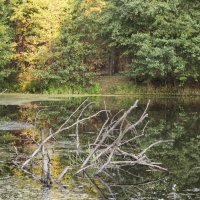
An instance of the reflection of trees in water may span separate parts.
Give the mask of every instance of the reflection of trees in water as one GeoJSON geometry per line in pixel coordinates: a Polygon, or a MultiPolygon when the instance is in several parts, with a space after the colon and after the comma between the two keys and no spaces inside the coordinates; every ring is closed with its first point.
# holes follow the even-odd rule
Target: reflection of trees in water
{"type": "Polygon", "coordinates": [[[146,137],[139,142],[139,148],[146,146],[159,139],[174,139],[173,145],[160,145],[153,148],[148,155],[160,161],[169,169],[169,173],[164,175],[157,172],[148,172],[144,170],[135,168],[126,168],[119,171],[114,171],[106,172],[108,176],[106,178],[102,176],[100,181],[104,186],[104,191],[107,189],[106,195],[113,196],[118,199],[127,199],[131,197],[136,199],[151,198],[169,198],[167,199],[180,198],[186,199],[189,198],[196,198],[200,197],[200,190],[198,189],[200,186],[200,155],[199,151],[200,147],[199,137],[200,129],[200,123],[199,106],[195,105],[188,107],[184,105],[183,106],[179,106],[171,104],[154,106],[150,107],[151,122],[146,131],[146,137]]]}
{"type": "MultiPolygon", "coordinates": [[[[163,146],[161,145],[156,147],[150,151],[150,155],[164,163],[169,170],[169,175],[164,179],[166,180],[155,185],[154,192],[163,194],[163,198],[167,194],[173,192],[182,193],[183,196],[188,193],[186,190],[194,188],[199,188],[200,184],[199,176],[200,170],[200,155],[199,150],[200,146],[199,139],[199,132],[200,120],[199,113],[195,109],[189,111],[190,108],[178,107],[172,107],[175,109],[167,109],[169,114],[165,115],[165,118],[157,119],[152,117],[152,121],[151,126],[147,129],[148,135],[147,133],[146,143],[151,142],[156,138],[160,137],[165,138],[170,138],[174,139],[173,145],[163,146]]],[[[199,194],[197,192],[197,197],[199,194]]],[[[192,194],[195,195],[195,193],[192,194]]]]}
{"type": "Polygon", "coordinates": [[[43,140],[37,144],[38,148],[21,164],[18,158],[18,152],[16,152],[17,158],[12,161],[15,166],[27,174],[30,175],[37,180],[40,180],[43,185],[49,186],[53,183],[58,183],[58,178],[51,179],[51,171],[49,165],[51,161],[51,157],[48,150],[46,150],[47,141],[48,142],[58,134],[73,127],[76,127],[76,144],[79,144],[78,138],[79,133],[77,133],[79,129],[78,125],[81,123],[98,116],[101,113],[106,113],[107,118],[104,121],[98,132],[98,135],[95,141],[90,147],[89,153],[86,158],[78,156],[81,154],[78,147],[76,152],[78,159],[84,159],[80,168],[75,174],[85,173],[87,168],[89,170],[96,170],[92,173],[97,174],[101,174],[106,172],[103,170],[111,169],[119,171],[125,166],[130,166],[141,165],[152,170],[153,169],[166,170],[160,166],[160,164],[153,162],[145,155],[147,150],[157,143],[150,145],[140,152],[134,152],[135,146],[132,149],[134,153],[130,152],[128,147],[127,149],[127,144],[137,143],[136,140],[140,137],[144,135],[144,128],[142,128],[139,133],[137,130],[138,125],[142,123],[146,118],[148,116],[147,112],[148,106],[144,109],[143,113],[137,119],[133,121],[129,121],[128,116],[137,108],[138,102],[137,100],[129,109],[124,111],[120,111],[116,114],[112,115],[110,110],[101,110],[92,115],[86,111],[92,103],[88,103],[85,100],[63,123],[56,131],[48,134],[44,138],[44,130],[41,131],[43,140]],[[40,155],[39,152],[42,152],[42,175],[42,179],[38,179],[36,174],[31,171],[30,164],[34,164],[36,156],[40,155]],[[69,122],[70,118],[76,121],[69,122]],[[43,177],[50,177],[46,179],[43,179],[43,177]],[[97,158],[93,158],[94,155],[97,158]]]}
{"type": "MultiPolygon", "coordinates": [[[[156,160],[161,161],[169,170],[169,174],[162,174],[158,172],[147,172],[145,168],[123,168],[118,171],[114,171],[110,170],[106,171],[107,175],[104,174],[99,177],[90,178],[99,188],[100,191],[104,193],[104,196],[113,196],[119,199],[127,199],[132,197],[133,199],[152,198],[172,198],[173,195],[179,195],[183,198],[187,198],[189,194],[192,198],[196,198],[199,194],[198,189],[200,185],[199,177],[200,173],[200,158],[199,151],[200,147],[199,136],[200,125],[199,108],[199,104],[186,105],[184,104],[180,106],[179,102],[171,101],[165,101],[165,103],[152,102],[149,112],[150,118],[150,123],[146,131],[145,138],[139,141],[136,146],[139,149],[146,147],[151,143],[159,139],[174,139],[173,145],[160,145],[153,148],[149,153],[150,156],[156,160]]],[[[54,128],[66,119],[74,109],[83,99],[75,101],[74,100],[63,102],[51,102],[33,103],[38,106],[22,107],[17,107],[13,106],[9,107],[1,107],[0,115],[3,117],[10,112],[6,119],[17,119],[14,117],[19,117],[19,120],[25,121],[28,120],[32,123],[34,122],[36,114],[40,109],[47,108],[47,110],[42,111],[39,116],[37,122],[39,127],[54,128]]],[[[97,121],[91,121],[91,125],[95,123],[95,127],[90,130],[88,125],[84,125],[80,127],[82,131],[80,135],[81,141],[83,146],[95,138],[95,134],[93,132],[99,127],[97,121]]],[[[71,159],[73,153],[69,155],[65,148],[59,154],[57,162],[65,165],[67,159],[71,159]]],[[[66,134],[74,134],[70,132],[59,137],[58,140],[61,141],[65,138],[73,141],[73,137],[66,134]]],[[[132,119],[136,118],[141,112],[143,108],[141,106],[135,116],[131,116],[132,119]]],[[[95,108],[97,111],[101,104],[99,102],[95,108]]],[[[105,116],[101,116],[97,119],[100,120],[105,116]]],[[[98,190],[93,184],[94,190],[98,190]]],[[[118,109],[113,109],[113,113],[118,109]]],[[[68,176],[68,184],[70,184],[69,180],[68,176]]],[[[89,115],[92,110],[90,110],[89,115]]],[[[91,182],[87,184],[92,184],[91,182]]]]}

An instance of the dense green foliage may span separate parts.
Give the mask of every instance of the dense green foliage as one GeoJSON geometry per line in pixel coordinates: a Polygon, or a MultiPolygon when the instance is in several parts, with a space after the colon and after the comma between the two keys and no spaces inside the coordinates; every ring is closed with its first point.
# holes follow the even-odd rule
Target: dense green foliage
{"type": "Polygon", "coordinates": [[[12,49],[13,51],[11,40],[11,36],[10,27],[8,26],[9,22],[7,18],[8,16],[8,10],[6,7],[5,0],[0,0],[0,83],[1,83],[11,74],[12,70],[8,65],[9,64],[11,59],[12,59],[12,49]]]}
{"type": "Polygon", "coordinates": [[[16,84],[18,89],[22,91],[40,92],[47,91],[51,88],[63,87],[73,89],[90,86],[92,83],[94,72],[98,71],[113,74],[124,70],[129,77],[137,82],[183,85],[199,82],[200,45],[200,2],[197,0],[190,1],[182,0],[149,0],[59,0],[8,0],[10,1],[0,0],[0,81],[5,84],[7,82],[16,84]]]}
{"type": "Polygon", "coordinates": [[[200,11],[200,1],[171,0],[169,1],[153,0],[149,1],[143,0],[109,0],[110,6],[105,11],[104,19],[103,23],[108,35],[111,40],[109,45],[116,47],[121,50],[121,56],[126,55],[132,59],[129,65],[128,75],[139,81],[146,81],[173,82],[183,83],[187,81],[198,81],[199,77],[200,45],[200,11]]]}

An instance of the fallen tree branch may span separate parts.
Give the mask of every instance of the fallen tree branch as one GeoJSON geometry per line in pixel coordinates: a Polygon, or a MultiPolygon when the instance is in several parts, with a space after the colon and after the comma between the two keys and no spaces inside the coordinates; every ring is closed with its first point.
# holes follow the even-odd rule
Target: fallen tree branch
{"type": "MultiPolygon", "coordinates": [[[[77,172],[78,173],[80,173],[85,166],[89,161],[91,158],[102,144],[109,136],[111,132],[115,130],[118,125],[130,114],[132,110],[136,108],[138,103],[138,100],[136,100],[136,101],[133,106],[132,106],[116,121],[115,122],[112,126],[107,129],[106,130],[102,135],[102,138],[91,152],[88,156],[83,163],[81,167],[77,172]]],[[[110,146],[103,150],[106,152],[110,147],[110,146]]],[[[96,158],[98,159],[101,155],[96,158]]],[[[105,152],[101,153],[102,154],[105,152]]]]}
{"type": "Polygon", "coordinates": [[[144,110],[139,119],[134,123],[130,123],[127,118],[134,109],[138,107],[138,99],[128,110],[123,113],[120,111],[112,117],[110,123],[109,121],[110,117],[107,118],[100,131],[94,143],[89,145],[90,149],[90,153],[86,158],[80,168],[76,173],[77,174],[87,169],[92,167],[94,171],[94,166],[97,167],[94,174],[98,174],[102,172],[107,168],[117,168],[121,166],[126,166],[143,165],[152,168],[160,170],[166,171],[166,169],[160,166],[160,163],[155,163],[148,159],[145,153],[150,149],[156,145],[162,143],[171,142],[171,140],[163,141],[158,141],[152,144],[142,151],[140,153],[136,154],[124,151],[123,148],[126,145],[131,142],[136,142],[137,139],[144,136],[144,132],[149,122],[146,123],[139,135],[137,129],[137,128],[148,116],[147,112],[150,102],[148,102],[144,110]],[[132,137],[126,135],[132,131],[134,133],[132,137]]]}

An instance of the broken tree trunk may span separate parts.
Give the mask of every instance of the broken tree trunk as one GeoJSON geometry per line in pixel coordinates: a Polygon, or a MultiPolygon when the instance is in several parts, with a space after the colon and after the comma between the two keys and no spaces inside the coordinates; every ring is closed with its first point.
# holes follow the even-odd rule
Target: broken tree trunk
{"type": "MultiPolygon", "coordinates": [[[[50,156],[48,152],[45,148],[45,143],[42,147],[42,171],[41,180],[42,184],[46,186],[50,186],[52,184],[51,175],[51,163],[50,163],[51,161],[50,156]]],[[[44,139],[44,132],[43,130],[41,134],[42,136],[42,142],[44,139]]]]}
{"type": "Polygon", "coordinates": [[[43,155],[42,162],[42,175],[41,180],[43,185],[44,184],[46,186],[50,186],[52,184],[51,177],[51,168],[50,159],[49,155],[47,151],[45,151],[43,155]]]}

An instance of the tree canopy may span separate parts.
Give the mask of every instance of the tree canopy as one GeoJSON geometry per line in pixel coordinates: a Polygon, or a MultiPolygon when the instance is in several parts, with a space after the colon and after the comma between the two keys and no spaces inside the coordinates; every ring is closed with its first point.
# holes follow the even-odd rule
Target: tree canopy
{"type": "Polygon", "coordinates": [[[200,71],[199,67],[200,61],[200,2],[197,0],[190,1],[182,0],[134,0],[53,0],[0,0],[0,82],[3,84],[13,82],[20,90],[27,91],[42,91],[53,85],[56,86],[63,84],[73,88],[79,85],[84,86],[90,85],[93,76],[93,72],[103,72],[111,74],[123,71],[129,77],[137,82],[183,85],[197,83],[200,81],[200,71]]]}

